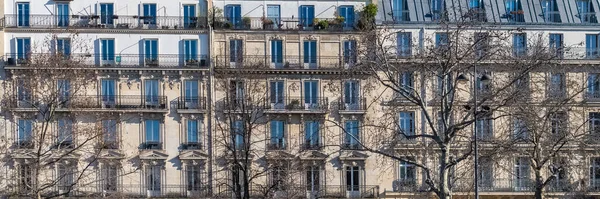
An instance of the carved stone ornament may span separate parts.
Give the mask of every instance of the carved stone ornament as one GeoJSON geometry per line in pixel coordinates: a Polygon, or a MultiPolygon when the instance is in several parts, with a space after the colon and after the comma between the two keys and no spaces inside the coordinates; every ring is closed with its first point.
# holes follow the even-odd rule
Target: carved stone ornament
{"type": "Polygon", "coordinates": [[[236,34],[231,34],[233,35],[230,35],[229,39],[232,40],[241,40],[244,38],[240,35],[236,34]]]}
{"type": "Polygon", "coordinates": [[[299,89],[299,87],[296,82],[292,83],[287,87],[292,91],[295,92],[299,89]]]}
{"type": "Polygon", "coordinates": [[[358,39],[354,36],[356,35],[346,35],[348,36],[344,37],[344,40],[356,41],[358,39]]]}
{"type": "Polygon", "coordinates": [[[317,40],[317,38],[313,35],[307,35],[305,38],[305,40],[317,40]]]}
{"type": "Polygon", "coordinates": [[[270,38],[270,40],[283,40],[283,37],[280,35],[272,35],[270,38]]]}

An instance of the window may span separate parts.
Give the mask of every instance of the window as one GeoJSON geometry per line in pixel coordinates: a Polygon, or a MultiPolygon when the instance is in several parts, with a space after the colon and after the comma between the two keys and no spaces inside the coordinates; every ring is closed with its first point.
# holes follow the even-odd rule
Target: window
{"type": "Polygon", "coordinates": [[[408,57],[412,56],[412,33],[410,32],[401,32],[397,33],[397,56],[405,58],[408,57]]]}
{"type": "Polygon", "coordinates": [[[494,177],[493,168],[493,163],[490,157],[482,157],[478,159],[479,171],[479,186],[484,189],[494,188],[493,187],[493,181],[494,177]]]}
{"type": "Polygon", "coordinates": [[[548,87],[548,97],[553,98],[561,98],[565,96],[566,89],[565,86],[566,82],[565,81],[564,74],[562,73],[552,73],[550,76],[550,84],[548,87]]]}
{"type": "Polygon", "coordinates": [[[317,65],[317,42],[313,40],[308,40],[303,42],[303,59],[304,67],[308,69],[316,69],[317,65]]]}
{"type": "Polygon", "coordinates": [[[230,94],[232,95],[230,99],[232,99],[234,102],[234,106],[241,107],[242,107],[245,97],[245,85],[243,81],[232,81],[230,85],[231,87],[230,94]]]}
{"type": "Polygon", "coordinates": [[[475,85],[476,87],[476,92],[481,96],[491,95],[492,89],[492,84],[488,82],[482,81],[481,78],[485,75],[492,75],[488,72],[479,72],[477,76],[475,85]]]}
{"type": "Polygon", "coordinates": [[[233,27],[233,28],[238,29],[242,27],[241,12],[241,6],[239,5],[226,5],[225,7],[225,11],[224,13],[227,21],[229,21],[233,27]]]}
{"type": "Polygon", "coordinates": [[[202,133],[203,121],[199,119],[189,119],[187,120],[186,131],[186,149],[201,149],[202,141],[202,133]]]}
{"type": "Polygon", "coordinates": [[[594,8],[592,1],[593,0],[577,0],[578,15],[576,15],[581,21],[583,23],[598,23],[594,8]]]}
{"type": "Polygon", "coordinates": [[[273,24],[271,25],[265,24],[271,29],[278,29],[280,24],[281,24],[281,18],[280,5],[267,5],[267,19],[273,24]]]}
{"type": "Polygon", "coordinates": [[[198,41],[196,40],[183,40],[184,46],[184,59],[186,63],[186,65],[192,65],[197,64],[198,60],[198,50],[197,52],[198,45],[198,41]]]}
{"type": "Polygon", "coordinates": [[[493,114],[489,113],[485,115],[480,115],[477,119],[476,124],[477,138],[481,140],[489,140],[493,139],[493,124],[492,115],[493,114]]]}
{"type": "Polygon", "coordinates": [[[308,191],[314,192],[321,191],[322,188],[320,186],[320,170],[321,170],[319,166],[308,166],[306,169],[306,183],[307,191],[308,191]]]}
{"type": "Polygon", "coordinates": [[[156,25],[157,19],[156,21],[157,13],[157,8],[156,4],[143,4],[143,19],[142,19],[144,24],[156,25]]]}
{"type": "Polygon", "coordinates": [[[102,120],[101,123],[102,127],[103,139],[103,148],[108,149],[118,149],[117,134],[117,121],[115,120],[102,120]]]}
{"type": "Polygon", "coordinates": [[[242,197],[237,195],[237,193],[244,193],[245,190],[244,186],[245,187],[244,175],[245,171],[243,170],[242,169],[240,165],[236,164],[235,164],[231,170],[232,183],[233,191],[233,195],[237,196],[236,197],[242,197]]]}
{"type": "Polygon", "coordinates": [[[592,139],[598,139],[598,136],[600,136],[600,112],[590,112],[589,115],[589,129],[591,136],[592,134],[592,139]]]}
{"type": "Polygon", "coordinates": [[[33,166],[26,164],[20,164],[16,166],[18,167],[17,168],[18,176],[17,174],[19,192],[25,194],[30,194],[30,191],[33,189],[34,185],[34,176],[33,172],[34,172],[33,166]]]}
{"type": "Polygon", "coordinates": [[[523,191],[527,190],[531,187],[530,176],[529,167],[530,169],[529,163],[529,159],[526,157],[519,157],[515,159],[514,170],[514,189],[517,191],[521,190],[523,191]]]}
{"type": "Polygon", "coordinates": [[[432,18],[433,21],[446,20],[447,20],[446,15],[445,7],[445,3],[444,0],[431,0],[431,4],[432,18]]]}
{"type": "Polygon", "coordinates": [[[556,0],[542,0],[542,9],[544,20],[547,22],[551,22],[560,23],[561,21],[560,14],[558,8],[558,6],[556,0]]]}
{"type": "Polygon", "coordinates": [[[72,121],[68,119],[59,119],[58,122],[58,134],[56,142],[58,146],[56,147],[61,148],[68,148],[72,147],[73,141],[72,121]]]}
{"type": "Polygon", "coordinates": [[[27,27],[29,26],[30,18],[30,13],[29,6],[30,6],[29,2],[20,2],[16,4],[17,6],[17,26],[22,27],[27,27]]]}
{"type": "Polygon", "coordinates": [[[437,79],[437,89],[436,89],[438,97],[447,97],[448,99],[449,100],[453,98],[453,78],[449,75],[447,75],[439,73],[437,79]]]}
{"type": "Polygon", "coordinates": [[[17,46],[17,64],[25,63],[26,61],[29,57],[31,52],[30,51],[30,38],[16,38],[17,46]]]}
{"type": "Polygon", "coordinates": [[[412,187],[416,186],[416,166],[410,162],[415,162],[415,158],[410,157],[405,158],[409,161],[399,161],[398,174],[398,178],[397,182],[398,182],[400,187],[412,187]]]}
{"type": "Polygon", "coordinates": [[[242,61],[243,51],[243,41],[239,39],[233,39],[235,40],[230,40],[230,62],[234,63],[238,63],[242,61]]]}
{"type": "Polygon", "coordinates": [[[144,89],[145,95],[145,102],[147,106],[155,106],[159,105],[159,96],[158,80],[154,79],[147,79],[149,80],[144,80],[144,85],[145,85],[144,89]]]}
{"type": "Polygon", "coordinates": [[[21,79],[17,79],[16,85],[17,89],[17,100],[21,102],[32,103],[31,100],[31,93],[27,83],[25,80],[21,79]]]}
{"type": "Polygon", "coordinates": [[[100,182],[102,183],[101,186],[103,191],[112,192],[113,192],[117,191],[118,179],[118,169],[117,165],[106,164],[102,164],[101,167],[101,176],[102,178],[100,182]]]}
{"type": "Polygon", "coordinates": [[[346,28],[354,28],[355,16],[354,6],[339,6],[338,9],[338,14],[339,16],[344,18],[343,27],[346,28]]]}
{"type": "Polygon", "coordinates": [[[447,49],[449,46],[449,42],[450,42],[449,38],[449,34],[444,32],[442,33],[435,33],[435,42],[436,48],[441,49],[447,49]]]}
{"type": "Polygon", "coordinates": [[[299,9],[300,22],[300,26],[301,30],[303,28],[305,29],[314,25],[313,23],[315,14],[313,5],[301,5],[299,9]]]}
{"type": "Polygon", "coordinates": [[[102,39],[100,40],[101,46],[101,55],[102,65],[110,65],[114,64],[115,58],[115,43],[114,39],[102,39]]]}
{"type": "Polygon", "coordinates": [[[233,122],[232,127],[232,133],[233,145],[234,150],[243,150],[245,147],[245,126],[242,120],[237,120],[233,122]]]}
{"type": "Polygon", "coordinates": [[[474,50],[475,56],[476,58],[481,59],[485,58],[489,49],[489,43],[490,37],[488,33],[480,32],[474,34],[474,40],[475,52],[474,50]]]}
{"type": "Polygon", "coordinates": [[[396,22],[401,22],[410,21],[409,9],[408,4],[408,0],[393,0],[392,3],[392,8],[393,20],[396,22]]]}
{"type": "Polygon", "coordinates": [[[285,167],[279,165],[277,166],[273,166],[270,173],[269,177],[271,187],[275,190],[285,190],[286,182],[289,181],[287,173],[288,173],[285,167]]]}
{"type": "Polygon", "coordinates": [[[101,82],[101,92],[103,104],[103,106],[107,106],[109,107],[115,105],[116,101],[116,84],[115,80],[109,79],[102,79],[101,82]]]}
{"type": "Polygon", "coordinates": [[[271,81],[270,84],[270,96],[271,108],[276,109],[281,109],[285,108],[284,105],[284,81],[271,81]]]}
{"type": "Polygon", "coordinates": [[[151,66],[157,66],[158,64],[158,40],[156,39],[145,39],[144,42],[144,56],[146,65],[151,66]]]}
{"type": "Polygon", "coordinates": [[[199,88],[198,81],[196,80],[184,80],[184,96],[185,108],[191,109],[196,108],[200,108],[198,93],[199,95],[199,88]]]}
{"type": "Polygon", "coordinates": [[[105,24],[110,25],[114,24],[114,19],[113,15],[114,11],[114,4],[110,3],[100,3],[100,18],[101,24],[105,24]]]}
{"type": "Polygon", "coordinates": [[[60,27],[65,27],[69,26],[69,4],[65,3],[60,3],[56,4],[57,11],[56,14],[57,25],[60,27]]]}
{"type": "Polygon", "coordinates": [[[596,190],[600,188],[600,158],[596,157],[590,159],[590,187],[595,189],[596,190]]]}
{"type": "Polygon", "coordinates": [[[355,65],[357,62],[357,42],[354,40],[346,40],[348,41],[344,41],[344,52],[343,50],[344,56],[344,64],[348,67],[355,65]]]}
{"type": "Polygon", "coordinates": [[[469,0],[469,12],[471,20],[476,21],[483,22],[487,22],[487,18],[485,14],[485,8],[483,0],[469,0]]]}
{"type": "Polygon", "coordinates": [[[27,148],[33,146],[33,120],[20,119],[18,120],[17,131],[17,144],[19,148],[27,148]]]}
{"type": "Polygon", "coordinates": [[[185,167],[186,171],[185,172],[187,190],[190,191],[200,191],[202,187],[203,182],[202,179],[202,173],[203,173],[200,166],[194,165],[189,165],[185,167]]]}
{"type": "Polygon", "coordinates": [[[270,123],[271,132],[270,143],[269,149],[280,150],[281,150],[285,149],[286,145],[285,138],[285,122],[281,120],[272,120],[270,123]]]}
{"type": "Polygon", "coordinates": [[[525,33],[515,33],[513,36],[513,55],[518,57],[527,55],[527,38],[525,33]]]}
{"type": "Polygon", "coordinates": [[[587,92],[586,97],[590,99],[596,99],[600,98],[600,74],[594,73],[590,73],[589,75],[588,73],[587,84],[587,92]]]}
{"type": "Polygon", "coordinates": [[[355,80],[348,80],[344,82],[344,105],[346,110],[356,110],[360,108],[359,105],[361,103],[359,97],[360,85],[359,81],[355,80]]]}
{"type": "Polygon", "coordinates": [[[305,121],[304,128],[305,139],[304,146],[305,149],[319,149],[320,145],[320,135],[319,130],[320,132],[319,125],[320,127],[319,121],[313,120],[308,120],[310,121],[305,121]]]}
{"type": "Polygon", "coordinates": [[[68,103],[70,95],[70,80],[63,79],[59,79],[58,81],[57,79],[57,83],[58,101],[59,105],[63,105],[68,103]]]}
{"type": "Polygon", "coordinates": [[[524,118],[520,117],[517,117],[513,118],[513,139],[516,141],[527,141],[529,138],[529,134],[526,121],[524,118]]]}
{"type": "Polygon", "coordinates": [[[67,193],[73,188],[74,184],[74,172],[73,174],[74,168],[71,166],[65,165],[60,163],[57,167],[57,174],[56,178],[58,182],[58,184],[57,184],[59,192],[67,193]]]}
{"type": "Polygon", "coordinates": [[[360,167],[356,166],[346,166],[345,171],[346,169],[346,190],[349,191],[359,191],[360,187],[360,167]]]}
{"type": "Polygon", "coordinates": [[[506,12],[506,16],[509,22],[525,22],[524,18],[524,14],[523,9],[521,4],[521,0],[505,0],[506,12]]]}
{"type": "Polygon", "coordinates": [[[349,120],[345,122],[345,136],[343,148],[350,149],[356,149],[360,148],[359,139],[360,141],[359,126],[359,122],[356,120],[349,120]]]}
{"type": "Polygon", "coordinates": [[[276,65],[274,66],[277,68],[281,68],[283,65],[283,48],[282,50],[283,44],[282,46],[283,42],[282,40],[271,40],[271,62],[276,65]]]}
{"type": "Polygon", "coordinates": [[[146,120],[145,123],[145,130],[146,136],[145,134],[146,149],[159,149],[161,148],[160,143],[160,124],[159,120],[146,120]]]}
{"type": "Polygon", "coordinates": [[[563,58],[563,38],[563,34],[558,34],[554,33],[556,34],[550,34],[549,37],[549,42],[550,42],[549,46],[550,46],[549,50],[555,54],[557,58],[563,58]]]}
{"type": "Polygon", "coordinates": [[[399,128],[400,138],[405,138],[405,136],[410,136],[415,135],[415,129],[414,112],[400,112],[399,115],[399,128]]]}
{"type": "Polygon", "coordinates": [[[146,187],[148,191],[155,191],[160,192],[161,190],[161,167],[163,166],[147,166],[145,171],[146,175],[146,187]]]}
{"type": "Polygon", "coordinates": [[[56,47],[57,53],[65,58],[69,58],[71,53],[70,40],[69,38],[58,38],[56,41],[56,47]]]}
{"type": "Polygon", "coordinates": [[[190,4],[186,5],[183,5],[183,16],[184,28],[188,29],[192,29],[197,27],[198,25],[198,19],[196,16],[196,5],[190,4]]]}
{"type": "Polygon", "coordinates": [[[318,96],[318,81],[304,81],[304,89],[305,107],[308,109],[313,109],[318,108],[319,104],[318,103],[319,99],[318,96]]]}
{"type": "Polygon", "coordinates": [[[600,57],[600,35],[596,34],[586,34],[586,58],[589,59],[595,59],[600,57]]]}
{"type": "Polygon", "coordinates": [[[561,112],[556,112],[558,113],[552,113],[551,118],[551,132],[554,139],[559,140],[564,139],[562,138],[567,135],[564,134],[567,133],[567,117],[565,113],[561,112]]]}
{"type": "Polygon", "coordinates": [[[399,87],[400,93],[398,93],[399,97],[409,97],[413,95],[414,89],[414,77],[413,72],[408,71],[404,71],[399,74],[399,83],[400,89],[399,87]]]}

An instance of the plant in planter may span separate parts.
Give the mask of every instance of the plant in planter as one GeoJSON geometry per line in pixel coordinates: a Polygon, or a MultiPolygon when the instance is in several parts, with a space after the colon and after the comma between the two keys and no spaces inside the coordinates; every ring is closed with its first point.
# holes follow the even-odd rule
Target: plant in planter
{"type": "Polygon", "coordinates": [[[291,100],[289,104],[286,105],[286,109],[293,109],[299,107],[300,101],[298,100],[291,100]]]}
{"type": "Polygon", "coordinates": [[[232,26],[233,26],[231,22],[225,22],[222,26],[223,28],[228,29],[232,28],[232,26]]]}
{"type": "Polygon", "coordinates": [[[263,17],[261,18],[263,25],[263,29],[272,29],[273,27],[274,22],[270,19],[263,17]]]}
{"type": "Polygon", "coordinates": [[[251,23],[251,19],[248,17],[243,17],[242,19],[242,23],[244,28],[250,28],[251,23]]]}
{"type": "Polygon", "coordinates": [[[187,59],[186,62],[186,66],[197,66],[198,64],[198,60],[194,59],[187,59]]]}
{"type": "Polygon", "coordinates": [[[329,25],[329,21],[325,20],[320,20],[320,22],[319,20],[317,24],[316,22],[315,29],[319,30],[323,30],[328,29],[329,25]]]}
{"type": "Polygon", "coordinates": [[[373,4],[369,4],[364,7],[363,8],[359,13],[359,17],[360,17],[358,21],[357,28],[360,30],[372,30],[375,26],[375,17],[377,13],[377,6],[373,4]]]}
{"type": "Polygon", "coordinates": [[[341,16],[337,16],[336,18],[330,21],[329,22],[329,26],[331,26],[333,28],[338,28],[342,27],[345,20],[345,18],[341,16]]]}

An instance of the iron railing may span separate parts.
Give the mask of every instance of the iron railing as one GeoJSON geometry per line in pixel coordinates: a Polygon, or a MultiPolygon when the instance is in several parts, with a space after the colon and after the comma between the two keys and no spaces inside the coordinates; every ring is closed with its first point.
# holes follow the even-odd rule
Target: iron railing
{"type": "MultiPolygon", "coordinates": [[[[166,109],[167,100],[167,96],[153,96],[131,95],[73,95],[59,101],[56,108],[60,110],[79,109],[156,109],[166,109]]],[[[43,103],[43,101],[36,101],[36,98],[32,98],[31,101],[27,101],[17,100],[17,96],[6,102],[10,108],[33,108],[33,106],[31,105],[43,103]]]]}
{"type": "Polygon", "coordinates": [[[53,64],[57,67],[89,68],[96,67],[134,68],[191,68],[208,67],[208,58],[204,55],[167,54],[155,54],[151,55],[141,54],[116,54],[112,55],[94,54],[73,54],[65,55],[61,54],[39,53],[29,53],[25,54],[11,53],[5,54],[5,66],[28,66],[37,67],[46,66],[50,67],[49,64],[53,64]],[[50,61],[55,63],[48,63],[50,61]]]}
{"type": "Polygon", "coordinates": [[[304,140],[304,143],[300,146],[301,148],[301,150],[321,150],[323,148],[323,144],[319,140],[315,141],[308,140],[304,140]]]}
{"type": "MultiPolygon", "coordinates": [[[[302,185],[280,186],[275,189],[271,186],[253,185],[249,187],[249,195],[253,198],[271,198],[279,196],[285,198],[364,198],[375,198],[379,197],[379,186],[373,185],[359,185],[355,186],[339,185],[302,185]]],[[[244,190],[234,191],[231,185],[222,185],[217,187],[214,193],[216,197],[230,198],[236,196],[233,194],[244,194],[244,190]]]]}
{"type": "Polygon", "coordinates": [[[328,98],[324,97],[283,97],[277,98],[269,99],[266,105],[268,110],[275,111],[327,111],[328,107],[328,98]]]}
{"type": "Polygon", "coordinates": [[[349,102],[346,102],[343,96],[340,100],[339,98],[338,110],[341,112],[348,111],[366,111],[367,107],[366,102],[366,98],[358,98],[353,100],[349,100],[349,102]]]}
{"type": "Polygon", "coordinates": [[[150,30],[157,29],[167,30],[184,29],[207,29],[207,17],[201,17],[166,16],[148,16],[126,15],[68,15],[64,16],[58,15],[30,15],[25,17],[14,14],[6,14],[1,25],[5,28],[35,28],[42,29],[65,28],[90,29],[146,29],[150,30]]]}
{"type": "Polygon", "coordinates": [[[181,150],[202,150],[203,148],[203,144],[199,142],[185,142],[181,144],[181,150]]]}
{"type": "Polygon", "coordinates": [[[283,31],[340,31],[359,30],[356,26],[357,21],[350,21],[343,18],[316,18],[311,20],[306,18],[288,18],[250,17],[234,18],[226,17],[220,17],[210,21],[213,28],[217,30],[260,30],[283,31]]]}
{"type": "Polygon", "coordinates": [[[177,99],[177,109],[193,109],[206,110],[206,98],[204,97],[181,97],[177,99]]]}
{"type": "Polygon", "coordinates": [[[585,98],[589,101],[600,101],[600,91],[586,91],[585,94],[585,98]]]}
{"type": "MultiPolygon", "coordinates": [[[[561,60],[565,61],[580,60],[600,60],[600,48],[572,47],[550,47],[544,50],[537,51],[533,49],[515,47],[511,47],[511,54],[501,53],[503,49],[495,53],[486,54],[477,52],[489,51],[493,51],[487,47],[479,47],[483,49],[481,50],[474,50],[470,57],[470,58],[479,62],[484,63],[487,61],[497,61],[499,62],[512,59],[524,59],[530,57],[535,57],[542,53],[550,55],[553,60],[561,60]]],[[[395,54],[389,54],[385,56],[389,59],[399,59],[399,60],[416,58],[430,56],[428,53],[443,53],[446,51],[438,52],[430,50],[421,51],[417,51],[416,46],[400,46],[395,54]]]]}
{"type": "Polygon", "coordinates": [[[357,56],[302,56],[282,55],[278,56],[270,55],[242,55],[238,56],[232,55],[220,55],[215,57],[215,68],[258,69],[279,69],[284,70],[313,69],[350,69],[357,66],[360,62],[357,56]]]}

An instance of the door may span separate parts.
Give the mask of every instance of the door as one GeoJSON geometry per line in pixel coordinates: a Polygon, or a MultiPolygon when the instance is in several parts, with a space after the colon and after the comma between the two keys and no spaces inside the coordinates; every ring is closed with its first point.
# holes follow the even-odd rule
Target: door
{"type": "Polygon", "coordinates": [[[198,19],[196,16],[196,5],[191,4],[189,5],[183,5],[183,12],[184,16],[183,20],[184,24],[184,28],[189,29],[193,29],[197,27],[197,23],[198,19]]]}
{"type": "Polygon", "coordinates": [[[153,66],[159,65],[158,64],[158,40],[154,39],[146,39],[144,42],[144,56],[146,65],[153,66]]]}
{"type": "Polygon", "coordinates": [[[186,64],[186,65],[190,65],[197,64],[198,59],[197,56],[198,52],[197,51],[198,45],[198,41],[196,40],[184,40],[184,60],[186,64]]]}
{"type": "Polygon", "coordinates": [[[345,148],[351,149],[355,149],[359,148],[359,128],[358,126],[359,124],[357,120],[349,120],[345,122],[345,129],[346,133],[345,138],[345,148]]]}
{"type": "Polygon", "coordinates": [[[312,40],[308,41],[304,41],[303,45],[304,49],[303,48],[304,54],[303,58],[304,66],[307,69],[316,69],[317,67],[317,62],[316,64],[317,58],[317,51],[316,47],[317,45],[316,41],[312,40]]]}
{"type": "Polygon", "coordinates": [[[156,25],[157,21],[155,20],[157,20],[156,16],[157,10],[156,4],[143,4],[143,19],[142,19],[144,24],[155,25],[156,25]]]}
{"type": "Polygon", "coordinates": [[[101,42],[102,47],[101,49],[102,56],[101,54],[102,65],[110,65],[114,64],[115,56],[114,51],[115,53],[115,45],[114,39],[102,39],[101,42]]]}
{"type": "Polygon", "coordinates": [[[274,82],[270,82],[270,95],[271,107],[275,109],[283,109],[284,107],[284,82],[282,81],[272,81],[274,82]]]}
{"type": "Polygon", "coordinates": [[[185,108],[195,108],[197,107],[199,102],[198,93],[199,92],[198,87],[198,81],[194,80],[185,80],[184,84],[185,88],[184,97],[185,108]]]}
{"type": "Polygon", "coordinates": [[[113,16],[114,8],[113,10],[114,6],[112,3],[101,3],[100,6],[100,16],[101,24],[112,25],[114,22],[113,16]]]}
{"type": "Polygon", "coordinates": [[[357,56],[356,41],[352,40],[347,40],[349,41],[344,41],[344,64],[346,68],[354,66],[357,62],[357,56]]]}
{"type": "Polygon", "coordinates": [[[307,185],[306,183],[307,191],[307,198],[309,199],[318,198],[319,194],[319,191],[322,191],[320,185],[320,167],[318,166],[308,166],[307,168],[306,175],[306,179],[307,185]]]}
{"type": "Polygon", "coordinates": [[[22,27],[28,27],[29,25],[30,16],[29,11],[29,3],[27,2],[20,2],[22,3],[17,3],[17,26],[22,27]]]}
{"type": "Polygon", "coordinates": [[[600,53],[599,52],[600,43],[599,38],[600,36],[595,34],[586,34],[586,58],[589,59],[593,59],[598,57],[600,53]]]}
{"type": "Polygon", "coordinates": [[[300,21],[301,29],[306,29],[310,27],[313,27],[314,13],[314,6],[312,5],[302,5],[304,6],[300,6],[300,12],[299,10],[300,16],[300,21]]]}
{"type": "Polygon", "coordinates": [[[346,166],[346,181],[347,197],[353,198],[359,196],[360,196],[360,167],[356,166],[346,166]]]}
{"type": "Polygon", "coordinates": [[[274,66],[276,68],[282,68],[283,66],[283,57],[282,40],[271,40],[271,60],[272,66],[274,66]]]}
{"type": "Polygon", "coordinates": [[[58,53],[62,53],[60,55],[64,56],[62,57],[64,58],[68,58],[70,55],[70,39],[66,38],[60,38],[62,39],[57,39],[57,49],[56,49],[58,53]]]}
{"type": "Polygon", "coordinates": [[[148,105],[155,106],[159,104],[159,99],[158,92],[159,94],[158,84],[158,80],[146,80],[144,81],[145,85],[145,88],[144,93],[145,91],[145,96],[146,100],[145,101],[146,105],[148,105]]]}
{"type": "Polygon", "coordinates": [[[69,4],[59,3],[61,4],[57,4],[57,16],[56,14],[57,20],[57,25],[60,27],[65,27],[69,25],[69,4]]]}
{"type": "Polygon", "coordinates": [[[242,23],[241,18],[241,6],[239,5],[226,5],[225,8],[225,13],[226,19],[230,24],[231,22],[232,28],[238,29],[241,28],[242,23]]]}
{"type": "Polygon", "coordinates": [[[268,5],[267,8],[267,18],[269,21],[264,25],[268,25],[264,27],[266,28],[273,29],[278,29],[280,24],[281,24],[280,11],[280,5],[268,5]],[[268,24],[271,23],[270,25],[268,24]]]}
{"type": "Polygon", "coordinates": [[[116,93],[115,80],[103,79],[101,85],[101,93],[103,104],[104,105],[112,106],[115,105],[116,99],[116,93]]]}
{"type": "Polygon", "coordinates": [[[59,95],[58,94],[59,99],[59,103],[63,104],[67,104],[70,96],[70,82],[69,80],[61,79],[59,80],[57,80],[57,88],[59,95]]]}
{"type": "Polygon", "coordinates": [[[18,38],[16,39],[17,43],[17,62],[24,62],[29,57],[30,47],[30,38],[18,38]]]}
{"type": "Polygon", "coordinates": [[[347,111],[348,110],[356,110],[358,109],[359,99],[358,100],[359,92],[359,85],[357,81],[347,81],[345,82],[344,95],[344,105],[347,111]]]}
{"type": "Polygon", "coordinates": [[[304,126],[305,140],[304,145],[304,149],[316,149],[320,146],[319,143],[319,136],[320,138],[319,131],[319,122],[315,120],[311,120],[313,121],[306,121],[305,125],[304,126]]]}
{"type": "Polygon", "coordinates": [[[240,65],[241,67],[242,63],[243,45],[242,40],[237,39],[235,40],[230,40],[230,63],[232,67],[237,67],[235,66],[240,65]]]}
{"type": "Polygon", "coordinates": [[[306,81],[305,80],[304,85],[305,109],[313,109],[318,108],[318,81],[306,81]]]}
{"type": "Polygon", "coordinates": [[[354,26],[355,19],[354,6],[340,6],[338,11],[340,16],[344,18],[343,27],[346,28],[353,28],[354,26]]]}

